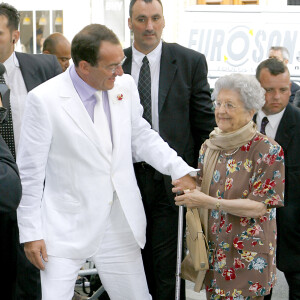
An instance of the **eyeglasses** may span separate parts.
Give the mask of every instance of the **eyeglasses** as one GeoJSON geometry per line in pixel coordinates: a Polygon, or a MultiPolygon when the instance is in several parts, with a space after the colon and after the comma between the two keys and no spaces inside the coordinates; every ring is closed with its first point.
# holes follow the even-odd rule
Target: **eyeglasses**
{"type": "Polygon", "coordinates": [[[239,107],[240,106],[236,106],[229,102],[227,102],[223,103],[218,101],[214,101],[213,103],[215,111],[216,110],[220,109],[223,104],[225,110],[227,111],[231,111],[239,107]]]}
{"type": "Polygon", "coordinates": [[[125,55],[124,57],[120,63],[116,65],[104,67],[105,69],[109,71],[110,71],[113,75],[120,66],[121,68],[124,63],[127,57],[125,55]]]}

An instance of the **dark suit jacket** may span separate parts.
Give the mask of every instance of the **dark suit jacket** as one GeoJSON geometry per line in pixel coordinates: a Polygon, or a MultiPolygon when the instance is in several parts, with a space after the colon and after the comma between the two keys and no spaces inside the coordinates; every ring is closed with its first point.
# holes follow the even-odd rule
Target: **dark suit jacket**
{"type": "MultiPolygon", "coordinates": [[[[8,148],[2,137],[0,135],[0,221],[2,220],[2,216],[11,212],[16,211],[20,201],[21,197],[21,184],[20,179],[18,173],[18,169],[13,157],[8,148]]],[[[0,228],[2,227],[0,224],[0,228]]]]}
{"type": "MultiPolygon", "coordinates": [[[[189,165],[196,166],[200,147],[213,129],[215,125],[214,114],[212,108],[212,102],[210,96],[210,88],[207,79],[207,65],[205,57],[202,54],[174,43],[174,44],[163,42],[160,69],[158,104],[159,106],[159,131],[160,135],[189,165]]],[[[123,50],[127,58],[123,66],[124,73],[131,74],[132,56],[132,47],[123,50]]]]}
{"type": "Polygon", "coordinates": [[[281,271],[288,272],[300,272],[300,190],[300,162],[299,158],[300,142],[300,110],[289,103],[286,108],[278,128],[275,139],[283,148],[285,157],[285,168],[286,172],[285,177],[286,178],[285,185],[285,207],[277,209],[278,238],[277,255],[277,266],[281,271]]]}
{"type": "MultiPolygon", "coordinates": [[[[284,272],[300,272],[300,189],[300,162],[299,158],[300,142],[300,110],[293,105],[289,103],[286,108],[278,127],[275,139],[281,146],[283,148],[285,161],[285,206],[277,209],[277,225],[278,229],[277,250],[277,268],[284,272]]],[[[256,122],[256,115],[254,119],[256,122]]]]}
{"type": "Polygon", "coordinates": [[[62,73],[62,69],[56,57],[57,56],[46,54],[28,54],[19,52],[15,52],[20,65],[20,69],[28,92],[40,84],[57,75],[62,73]]]}
{"type": "Polygon", "coordinates": [[[289,99],[289,102],[292,103],[294,102],[295,95],[298,90],[300,90],[300,86],[293,81],[291,81],[291,95],[289,99]]]}
{"type": "Polygon", "coordinates": [[[296,107],[300,108],[300,90],[296,91],[293,103],[296,107]]]}
{"type": "MultiPolygon", "coordinates": [[[[62,73],[62,69],[55,55],[37,54],[28,54],[19,52],[15,52],[17,58],[19,62],[20,68],[25,85],[28,92],[42,83],[55,76],[62,73]]],[[[3,107],[8,108],[9,106],[9,98],[3,98],[3,107]]],[[[5,120],[8,121],[8,113],[5,120]]]]}
{"type": "Polygon", "coordinates": [[[16,247],[17,227],[15,218],[10,217],[15,214],[20,201],[22,192],[20,179],[18,173],[18,168],[12,155],[2,137],[0,135],[0,246],[1,268],[6,271],[1,273],[0,278],[2,282],[7,279],[8,281],[5,287],[5,293],[8,299],[13,299],[12,296],[15,286],[14,286],[16,274],[16,247]]]}

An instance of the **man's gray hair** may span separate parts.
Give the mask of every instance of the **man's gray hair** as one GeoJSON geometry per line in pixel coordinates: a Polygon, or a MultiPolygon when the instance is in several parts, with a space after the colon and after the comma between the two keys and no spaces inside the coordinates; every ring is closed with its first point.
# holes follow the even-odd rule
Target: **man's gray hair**
{"type": "Polygon", "coordinates": [[[272,46],[269,51],[270,52],[272,50],[276,51],[280,51],[282,53],[283,59],[287,60],[288,61],[289,61],[289,57],[290,57],[288,49],[286,47],[278,46],[272,46]]]}
{"type": "Polygon", "coordinates": [[[211,98],[215,101],[221,90],[231,90],[237,92],[240,96],[240,100],[244,103],[245,109],[249,111],[255,109],[253,110],[257,111],[262,108],[265,103],[265,90],[261,86],[259,82],[254,75],[241,74],[237,73],[232,74],[223,76],[216,81],[214,90],[211,98]]]}

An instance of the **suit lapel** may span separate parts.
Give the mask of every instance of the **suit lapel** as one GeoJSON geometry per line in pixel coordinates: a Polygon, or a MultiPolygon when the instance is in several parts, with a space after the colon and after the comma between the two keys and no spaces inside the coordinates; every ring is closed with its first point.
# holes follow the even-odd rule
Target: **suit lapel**
{"type": "Polygon", "coordinates": [[[17,58],[19,62],[20,68],[22,75],[27,91],[30,91],[38,85],[36,84],[42,82],[40,77],[39,79],[39,72],[36,71],[36,65],[29,61],[29,55],[25,56],[24,54],[19,52],[15,52],[17,58]]]}
{"type": "Polygon", "coordinates": [[[132,49],[131,47],[126,49],[125,48],[124,53],[126,57],[126,59],[122,67],[124,72],[124,73],[129,74],[131,74],[132,60],[132,49]]]}
{"type": "Polygon", "coordinates": [[[63,81],[64,84],[60,91],[61,103],[62,107],[65,111],[72,119],[74,122],[92,142],[106,159],[110,161],[111,158],[107,155],[107,153],[104,148],[103,142],[105,142],[101,137],[101,136],[97,131],[91,119],[74,87],[68,72],[66,72],[62,75],[66,78],[66,81],[63,81]]]}
{"type": "Polygon", "coordinates": [[[171,50],[166,43],[163,42],[162,47],[162,51],[160,67],[159,87],[158,104],[158,108],[159,114],[161,111],[163,106],[170,88],[177,69],[176,60],[175,56],[172,54],[171,50]]]}
{"type": "Polygon", "coordinates": [[[292,104],[289,103],[287,106],[285,111],[280,122],[276,133],[275,140],[277,142],[281,145],[284,150],[286,150],[291,139],[293,138],[296,124],[293,113],[293,109],[292,104]]]}
{"type": "Polygon", "coordinates": [[[116,155],[117,157],[118,151],[121,147],[120,143],[122,127],[120,126],[120,122],[122,119],[123,114],[124,116],[124,109],[123,105],[126,100],[126,96],[124,93],[124,88],[121,90],[117,82],[116,80],[114,88],[112,90],[108,90],[108,94],[111,117],[112,128],[113,144],[113,162],[116,155]],[[122,100],[118,100],[118,98],[120,99],[122,100]]]}

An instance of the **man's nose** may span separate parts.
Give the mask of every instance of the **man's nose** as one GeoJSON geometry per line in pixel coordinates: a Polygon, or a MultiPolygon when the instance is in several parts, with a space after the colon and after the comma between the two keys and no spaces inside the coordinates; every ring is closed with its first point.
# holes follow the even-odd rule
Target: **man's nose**
{"type": "Polygon", "coordinates": [[[146,28],[147,31],[152,31],[153,29],[153,25],[152,20],[148,20],[146,28]]]}
{"type": "Polygon", "coordinates": [[[280,97],[280,91],[279,90],[275,90],[274,93],[274,97],[275,99],[279,99],[280,97]]]}
{"type": "Polygon", "coordinates": [[[122,66],[121,65],[117,67],[115,73],[115,75],[120,76],[122,76],[124,73],[122,66]]]}

